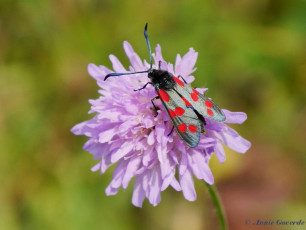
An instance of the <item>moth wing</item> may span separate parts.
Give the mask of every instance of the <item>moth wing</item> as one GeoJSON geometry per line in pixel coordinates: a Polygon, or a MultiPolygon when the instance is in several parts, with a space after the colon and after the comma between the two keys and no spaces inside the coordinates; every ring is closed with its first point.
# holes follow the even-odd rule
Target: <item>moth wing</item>
{"type": "Polygon", "coordinates": [[[187,102],[184,103],[189,104],[195,109],[202,115],[207,118],[213,120],[220,122],[225,121],[225,116],[221,109],[210,99],[201,94],[190,86],[190,85],[183,82],[179,79],[175,77],[173,77],[176,82],[174,89],[185,98],[187,102]]]}
{"type": "Polygon", "coordinates": [[[160,98],[176,130],[180,137],[184,140],[187,145],[191,147],[195,147],[198,145],[200,138],[200,134],[203,129],[204,131],[204,124],[201,122],[192,108],[188,108],[180,96],[176,91],[172,89],[165,91],[161,89],[157,89],[160,98]]]}

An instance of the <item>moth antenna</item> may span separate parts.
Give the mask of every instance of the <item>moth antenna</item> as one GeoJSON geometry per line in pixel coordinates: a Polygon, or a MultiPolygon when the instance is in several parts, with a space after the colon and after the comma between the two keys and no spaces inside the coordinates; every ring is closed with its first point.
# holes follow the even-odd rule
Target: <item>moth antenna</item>
{"type": "Polygon", "coordinates": [[[150,58],[150,68],[149,70],[153,69],[152,68],[152,54],[149,40],[147,32],[148,23],[146,23],[144,30],[144,34],[146,41],[149,52],[150,58]]]}
{"type": "Polygon", "coordinates": [[[141,73],[148,73],[149,70],[145,70],[147,71],[143,71],[128,73],[111,73],[105,76],[104,81],[108,79],[107,78],[115,76],[128,75],[136,74],[141,73]]]}

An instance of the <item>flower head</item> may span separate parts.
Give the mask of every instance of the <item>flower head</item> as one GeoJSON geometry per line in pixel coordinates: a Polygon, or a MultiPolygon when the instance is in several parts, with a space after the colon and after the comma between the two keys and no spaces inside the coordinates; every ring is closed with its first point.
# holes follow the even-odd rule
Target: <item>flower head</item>
{"type": "MultiPolygon", "coordinates": [[[[201,138],[197,147],[193,148],[188,147],[175,131],[169,136],[172,126],[169,116],[159,100],[155,103],[159,108],[158,116],[155,116],[155,112],[152,107],[151,99],[157,95],[155,89],[151,85],[140,91],[133,91],[142,87],[149,80],[146,73],[134,75],[113,77],[104,82],[104,77],[112,71],[104,66],[97,66],[89,63],[88,70],[89,74],[96,80],[101,89],[98,91],[101,95],[98,99],[89,101],[91,105],[90,113],[96,113],[92,119],[78,124],[72,128],[72,132],[77,135],[86,135],[90,139],[84,144],[84,149],[90,152],[98,162],[91,171],[100,171],[102,175],[110,166],[116,164],[112,180],[106,189],[106,195],[113,195],[117,193],[120,187],[127,188],[132,178],[135,177],[134,188],[132,203],[136,206],[141,207],[145,198],[154,206],[161,201],[161,192],[170,186],[178,191],[182,191],[185,198],[190,201],[194,201],[196,197],[193,178],[202,179],[209,184],[214,184],[214,179],[208,164],[211,154],[216,153],[217,157],[222,164],[225,160],[225,155],[222,144],[240,153],[244,153],[250,148],[250,142],[241,137],[238,133],[223,123],[206,119],[206,134],[201,134],[201,138]]],[[[191,74],[195,71],[194,67],[198,54],[191,48],[188,53],[183,56],[177,55],[175,65],[165,62],[161,53],[161,49],[158,44],[153,55],[155,64],[154,68],[158,68],[158,64],[161,60],[161,69],[166,70],[176,76],[181,75],[189,83],[195,79],[191,74]]],[[[131,65],[127,71],[115,56],[109,55],[114,71],[119,73],[141,71],[148,70],[150,66],[146,61],[142,61],[128,42],[124,42],[123,46],[131,65]]],[[[247,119],[246,114],[242,112],[233,112],[223,109],[226,118],[225,123],[232,123],[241,124],[247,119]]],[[[199,92],[203,93],[207,89],[200,89],[199,92]]]]}

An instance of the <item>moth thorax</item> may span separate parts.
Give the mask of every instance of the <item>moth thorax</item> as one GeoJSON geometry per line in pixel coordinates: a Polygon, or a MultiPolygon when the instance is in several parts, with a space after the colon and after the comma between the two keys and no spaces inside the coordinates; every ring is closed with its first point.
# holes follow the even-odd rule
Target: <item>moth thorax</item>
{"type": "Polygon", "coordinates": [[[175,82],[173,79],[173,75],[167,71],[161,70],[151,70],[153,71],[149,73],[149,77],[151,80],[153,84],[158,86],[158,88],[165,89],[170,89],[174,87],[175,83],[175,82]]]}

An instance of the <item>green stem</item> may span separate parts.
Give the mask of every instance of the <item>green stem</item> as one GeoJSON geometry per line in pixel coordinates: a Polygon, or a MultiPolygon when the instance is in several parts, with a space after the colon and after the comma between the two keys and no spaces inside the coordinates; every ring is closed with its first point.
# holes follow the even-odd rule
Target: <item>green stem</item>
{"type": "Polygon", "coordinates": [[[226,219],[222,204],[217,191],[215,187],[206,183],[205,183],[207,187],[213,201],[214,206],[215,206],[219,221],[220,227],[221,230],[226,230],[227,228],[226,219]]]}

